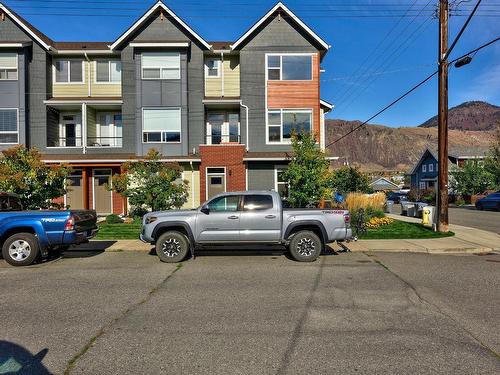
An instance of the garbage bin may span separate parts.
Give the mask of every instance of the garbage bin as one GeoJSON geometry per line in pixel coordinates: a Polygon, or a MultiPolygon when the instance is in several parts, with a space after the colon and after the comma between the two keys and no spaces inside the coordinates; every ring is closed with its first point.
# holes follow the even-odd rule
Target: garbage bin
{"type": "Polygon", "coordinates": [[[422,223],[424,226],[433,228],[435,223],[435,211],[436,213],[435,207],[431,206],[426,206],[423,208],[422,215],[422,223]]]}
{"type": "Polygon", "coordinates": [[[417,207],[414,202],[407,202],[406,205],[407,216],[410,217],[415,217],[415,214],[417,207]]]}
{"type": "Polygon", "coordinates": [[[394,201],[390,200],[387,200],[385,206],[385,213],[392,213],[392,210],[394,205],[394,201]]]}

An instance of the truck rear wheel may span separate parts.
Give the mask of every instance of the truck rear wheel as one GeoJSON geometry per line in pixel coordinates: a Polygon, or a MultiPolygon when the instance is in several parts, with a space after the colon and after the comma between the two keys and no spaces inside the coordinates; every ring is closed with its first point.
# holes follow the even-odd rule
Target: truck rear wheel
{"type": "Polygon", "coordinates": [[[168,231],[160,236],[156,242],[156,252],[158,256],[162,262],[171,263],[175,263],[180,262],[185,259],[189,251],[189,246],[190,246],[188,238],[183,234],[179,232],[175,231],[168,231]]]}
{"type": "Polygon", "coordinates": [[[2,256],[10,265],[17,266],[26,266],[32,264],[38,256],[40,251],[37,238],[32,233],[18,233],[7,238],[2,247],[2,256]]]}
{"type": "Polygon", "coordinates": [[[312,262],[316,260],[319,256],[321,252],[322,248],[322,243],[320,239],[314,232],[308,231],[301,231],[292,236],[289,246],[289,250],[292,257],[296,260],[300,262],[312,262]]]}

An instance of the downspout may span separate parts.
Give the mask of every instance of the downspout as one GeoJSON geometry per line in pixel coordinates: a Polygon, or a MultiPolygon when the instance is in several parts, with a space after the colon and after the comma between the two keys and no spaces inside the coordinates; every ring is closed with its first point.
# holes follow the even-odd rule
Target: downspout
{"type": "Polygon", "coordinates": [[[221,52],[221,68],[220,66],[221,72],[221,96],[223,97],[225,96],[224,87],[224,52],[221,52]]]}
{"type": "Polygon", "coordinates": [[[81,118],[82,122],[82,130],[81,128],[82,136],[81,134],[82,142],[82,148],[83,154],[86,154],[87,134],[87,105],[84,101],[84,103],[82,103],[82,110],[81,108],[82,114],[81,118]]]}
{"type": "Polygon", "coordinates": [[[87,53],[85,51],[84,55],[88,63],[87,73],[88,85],[88,97],[91,97],[92,92],[91,91],[91,63],[87,53]]]}
{"type": "Polygon", "coordinates": [[[193,163],[194,162],[190,161],[191,175],[191,192],[192,208],[196,208],[195,205],[195,200],[194,202],[195,197],[194,196],[195,192],[194,185],[194,174],[193,163]]]}
{"type": "Polygon", "coordinates": [[[240,102],[240,106],[244,108],[245,108],[246,114],[245,119],[246,117],[246,126],[245,124],[246,132],[246,150],[248,153],[249,149],[249,110],[248,106],[240,102]]]}

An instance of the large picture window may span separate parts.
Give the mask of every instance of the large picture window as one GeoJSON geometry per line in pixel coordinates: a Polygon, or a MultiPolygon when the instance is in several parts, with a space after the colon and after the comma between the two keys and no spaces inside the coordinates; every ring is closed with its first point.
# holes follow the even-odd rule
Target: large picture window
{"type": "Polygon", "coordinates": [[[0,53],[0,80],[18,80],[18,57],[17,53],[0,53]]]}
{"type": "Polygon", "coordinates": [[[267,55],[267,74],[268,80],[312,80],[312,55],[267,55]]]}
{"type": "Polygon", "coordinates": [[[54,77],[56,83],[84,83],[83,66],[83,60],[78,60],[56,60],[54,64],[54,70],[55,72],[54,77]]]}
{"type": "Polygon", "coordinates": [[[0,109],[0,144],[15,144],[19,143],[18,118],[18,109],[0,109]]]}
{"type": "Polygon", "coordinates": [[[181,108],[143,108],[143,143],[176,143],[181,141],[181,108]]]}
{"type": "Polygon", "coordinates": [[[113,60],[103,60],[95,62],[96,66],[96,83],[121,83],[121,62],[113,60]]]}
{"type": "Polygon", "coordinates": [[[277,109],[268,110],[267,126],[268,132],[268,143],[290,143],[293,132],[300,134],[302,131],[310,133],[312,128],[312,110],[277,109]]]}
{"type": "Polygon", "coordinates": [[[142,54],[142,79],[180,79],[180,53],[176,52],[146,52],[142,54]]]}

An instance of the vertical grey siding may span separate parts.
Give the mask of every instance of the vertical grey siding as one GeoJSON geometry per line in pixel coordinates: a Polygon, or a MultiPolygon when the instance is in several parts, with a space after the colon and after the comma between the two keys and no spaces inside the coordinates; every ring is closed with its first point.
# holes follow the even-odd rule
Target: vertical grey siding
{"type": "Polygon", "coordinates": [[[241,98],[243,103],[250,107],[249,122],[250,151],[290,151],[290,145],[266,145],[265,92],[265,53],[319,52],[297,28],[286,18],[282,18],[272,17],[260,27],[260,31],[241,48],[240,55],[240,66],[241,98]]]}
{"type": "Polygon", "coordinates": [[[190,42],[190,47],[186,50],[181,48],[181,77],[180,81],[172,80],[167,81],[141,80],[141,71],[140,50],[133,51],[127,44],[122,51],[123,93],[123,99],[124,137],[126,129],[134,128],[135,151],[137,155],[145,155],[150,148],[155,148],[168,156],[180,156],[189,154],[192,148],[203,142],[204,107],[202,102],[204,89],[203,54],[202,47],[186,33],[179,28],[175,21],[167,17],[162,21],[159,17],[155,17],[147,23],[130,38],[129,42],[138,42],[142,41],[153,42],[174,42],[185,41],[190,42]],[[182,116],[181,144],[156,143],[146,144],[142,143],[142,107],[149,106],[181,106],[182,116]]]}
{"type": "Polygon", "coordinates": [[[283,162],[247,162],[248,178],[248,190],[269,190],[275,188],[275,166],[283,166],[287,164],[284,160],[283,162]]]}

